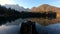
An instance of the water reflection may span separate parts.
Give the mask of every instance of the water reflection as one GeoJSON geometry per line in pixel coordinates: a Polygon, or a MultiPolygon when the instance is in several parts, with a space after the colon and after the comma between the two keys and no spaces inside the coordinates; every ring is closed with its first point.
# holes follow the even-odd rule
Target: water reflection
{"type": "Polygon", "coordinates": [[[39,18],[32,18],[28,19],[29,18],[25,19],[27,20],[23,19],[25,21],[30,20],[38,23],[36,23],[36,28],[39,33],[40,34],[40,33],[45,34],[60,34],[60,25],[59,21],[60,21],[59,19],[53,19],[51,20],[39,18]],[[46,26],[41,25],[41,23],[44,23],[42,22],[46,23],[46,24],[44,24],[48,26],[46,26]],[[47,23],[49,23],[49,25],[47,25],[47,23]],[[53,23],[54,23],[54,24],[53,25],[53,23]]]}
{"type": "Polygon", "coordinates": [[[42,25],[46,25],[58,23],[60,22],[60,19],[58,18],[54,19],[50,19],[38,18],[30,18],[27,20],[31,20],[31,21],[40,23],[42,25]]]}
{"type": "Polygon", "coordinates": [[[43,34],[60,34],[60,23],[58,24],[54,24],[46,26],[41,26],[40,24],[36,25],[36,28],[39,33],[41,32],[43,34]]]}
{"type": "MultiPolygon", "coordinates": [[[[36,23],[36,28],[39,33],[41,32],[43,34],[47,34],[45,33],[52,34],[60,34],[60,24],[54,24],[46,26],[43,26],[38,23],[36,23]]],[[[20,26],[14,25],[8,25],[10,26],[2,25],[4,26],[0,26],[0,34],[18,34],[20,29],[20,26]]]]}
{"type": "Polygon", "coordinates": [[[18,34],[19,32],[20,27],[16,25],[11,25],[9,26],[3,25],[1,26],[0,27],[0,34],[18,34]]]}
{"type": "Polygon", "coordinates": [[[21,24],[22,22],[25,22],[29,20],[34,21],[36,22],[36,28],[39,34],[42,33],[42,34],[60,34],[60,23],[59,24],[57,19],[47,20],[47,19],[42,19],[42,18],[30,18],[30,19],[27,18],[26,19],[17,19],[16,21],[12,21],[13,22],[0,26],[0,34],[18,34],[20,30],[21,24]],[[46,23],[46,22],[49,23],[49,21],[50,21],[50,23],[53,21],[55,22],[55,24],[50,24],[51,25],[44,26],[40,24],[43,23],[43,21],[46,23]],[[55,20],[57,20],[57,22],[55,20]],[[48,21],[48,22],[47,21],[48,21]]]}

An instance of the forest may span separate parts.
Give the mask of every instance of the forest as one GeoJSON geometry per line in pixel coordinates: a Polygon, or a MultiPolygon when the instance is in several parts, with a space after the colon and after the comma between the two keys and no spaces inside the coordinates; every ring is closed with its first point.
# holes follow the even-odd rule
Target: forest
{"type": "Polygon", "coordinates": [[[39,12],[26,12],[22,11],[21,13],[20,11],[20,17],[23,18],[45,18],[46,20],[46,16],[48,18],[56,18],[56,12],[49,11],[47,12],[41,12],[43,13],[39,12]]]}
{"type": "Polygon", "coordinates": [[[6,7],[0,5],[0,25],[3,24],[5,24],[7,21],[12,22],[10,21],[15,21],[16,19],[23,18],[45,18],[46,20],[46,17],[51,18],[56,18],[56,12],[48,11],[48,13],[44,12],[42,13],[40,12],[36,13],[38,12],[34,13],[36,12],[31,12],[27,11],[29,12],[23,11],[18,11],[10,8],[6,8],[6,7]]]}

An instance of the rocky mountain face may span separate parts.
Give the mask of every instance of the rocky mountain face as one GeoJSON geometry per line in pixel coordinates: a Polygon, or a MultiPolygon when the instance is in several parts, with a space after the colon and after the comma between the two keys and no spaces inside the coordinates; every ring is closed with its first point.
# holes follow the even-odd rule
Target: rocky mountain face
{"type": "Polygon", "coordinates": [[[41,11],[45,12],[46,10],[46,12],[51,11],[56,12],[60,12],[60,8],[57,8],[57,7],[46,4],[43,4],[43,5],[36,7],[31,8],[30,11],[33,12],[41,12],[41,11]]]}
{"type": "MultiPolygon", "coordinates": [[[[45,25],[45,24],[55,24],[55,23],[60,23],[60,8],[54,6],[48,5],[48,4],[44,4],[37,7],[34,7],[30,9],[30,12],[48,12],[48,11],[56,12],[56,19],[48,20],[48,19],[40,19],[38,20],[36,19],[36,21],[40,22],[40,24],[44,24],[45,25]]],[[[35,20],[35,19],[34,20],[35,20]]]]}
{"type": "Polygon", "coordinates": [[[28,11],[29,9],[30,8],[25,8],[18,5],[11,5],[5,4],[7,5],[3,5],[7,8],[9,8],[14,9],[18,11],[28,11]]]}

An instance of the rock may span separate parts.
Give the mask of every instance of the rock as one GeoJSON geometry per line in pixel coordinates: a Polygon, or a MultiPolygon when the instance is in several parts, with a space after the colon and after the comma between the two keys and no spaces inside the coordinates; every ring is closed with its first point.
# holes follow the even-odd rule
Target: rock
{"type": "Polygon", "coordinates": [[[38,34],[38,32],[36,30],[35,22],[27,21],[29,22],[23,23],[22,23],[20,31],[20,34],[38,34]]]}

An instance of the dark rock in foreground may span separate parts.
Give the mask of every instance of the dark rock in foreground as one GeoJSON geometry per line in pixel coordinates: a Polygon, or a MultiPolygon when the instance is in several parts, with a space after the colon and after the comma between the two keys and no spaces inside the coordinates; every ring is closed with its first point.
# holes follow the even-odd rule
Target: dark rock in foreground
{"type": "Polygon", "coordinates": [[[27,21],[29,22],[23,23],[22,23],[20,31],[20,34],[38,34],[38,32],[36,30],[35,22],[27,21]]]}

